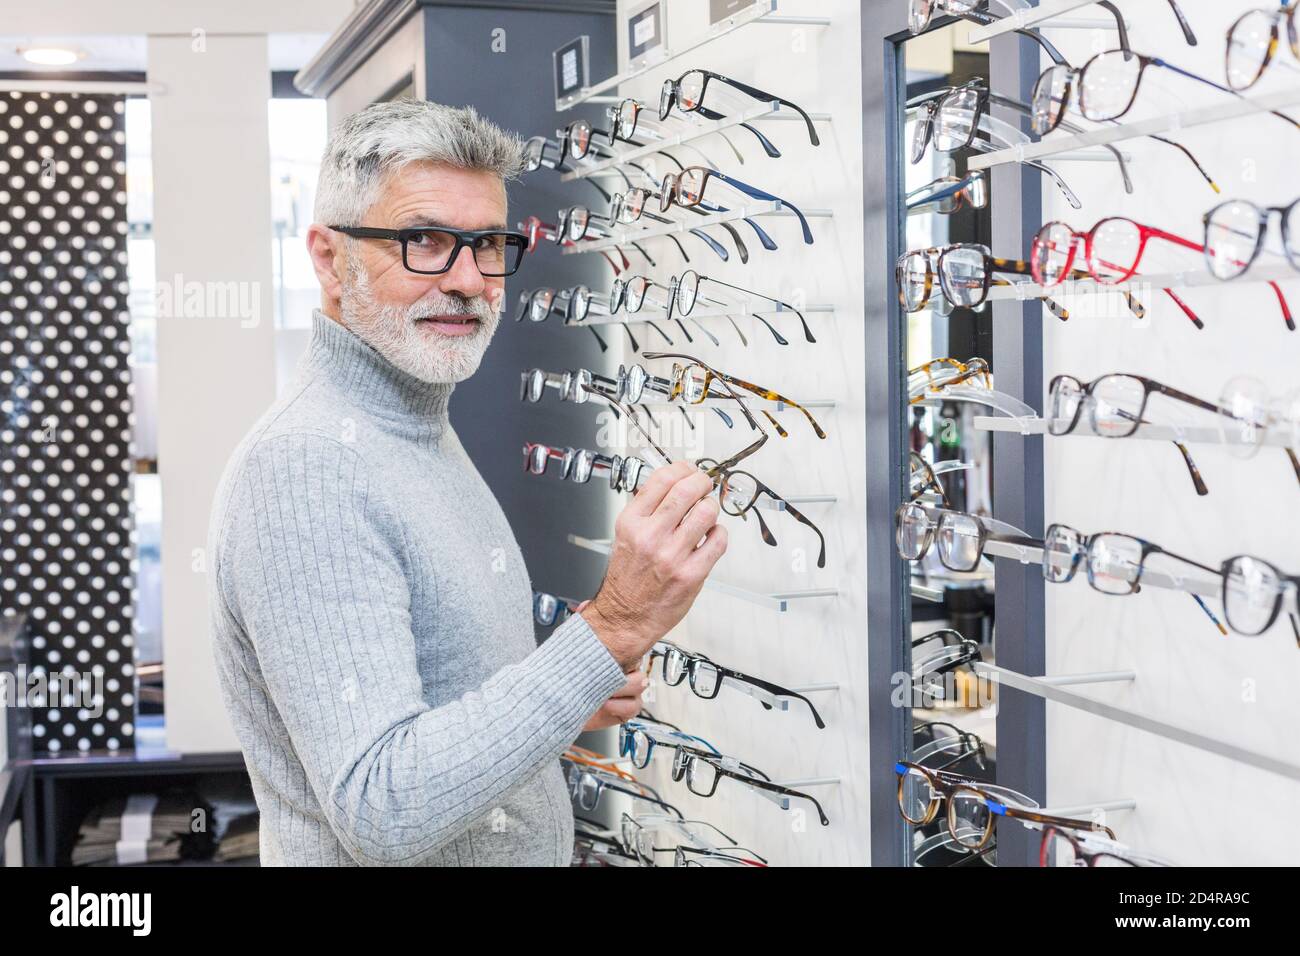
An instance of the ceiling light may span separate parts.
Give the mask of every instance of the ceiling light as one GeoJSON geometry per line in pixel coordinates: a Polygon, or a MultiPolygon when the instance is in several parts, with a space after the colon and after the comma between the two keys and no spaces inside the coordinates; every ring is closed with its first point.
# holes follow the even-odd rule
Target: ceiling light
{"type": "Polygon", "coordinates": [[[36,65],[47,66],[65,66],[73,64],[82,58],[83,54],[75,50],[56,47],[32,47],[28,48],[19,48],[17,52],[28,62],[36,65]]]}

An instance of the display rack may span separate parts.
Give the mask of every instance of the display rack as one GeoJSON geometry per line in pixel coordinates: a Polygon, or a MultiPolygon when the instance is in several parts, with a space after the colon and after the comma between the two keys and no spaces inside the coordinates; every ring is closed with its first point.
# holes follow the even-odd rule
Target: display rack
{"type": "MultiPolygon", "coordinates": [[[[794,213],[785,208],[777,200],[744,205],[721,212],[695,216],[689,221],[680,221],[639,229],[622,228],[613,230],[608,238],[566,245],[561,249],[567,255],[592,253],[657,237],[684,234],[713,225],[738,222],[748,218],[771,217],[796,218],[794,213]]],[[[803,214],[806,219],[820,219],[832,217],[832,211],[825,209],[802,209],[803,214]]]]}
{"type": "MultiPolygon", "coordinates": [[[[595,176],[612,170],[627,163],[662,152],[667,149],[693,144],[700,140],[746,123],[761,121],[794,122],[803,123],[804,118],[798,114],[785,109],[778,101],[772,101],[730,115],[718,120],[698,120],[693,122],[690,129],[681,133],[652,141],[646,145],[619,152],[617,156],[597,161],[589,165],[563,173],[560,181],[567,182],[595,176]]],[[[827,123],[830,119],[828,114],[818,113],[808,115],[816,123],[827,123]]]]}
{"type": "Polygon", "coordinates": [[[1036,6],[1018,9],[1007,14],[991,24],[972,28],[967,35],[967,42],[973,45],[981,43],[1017,30],[1022,30],[1033,26],[1063,29],[1116,29],[1114,19],[1063,20],[1058,18],[1083,7],[1094,5],[1097,0],[1041,0],[1036,6]]]}
{"type": "Polygon", "coordinates": [[[1147,119],[1110,124],[1079,134],[1051,135],[1035,143],[1020,144],[1010,147],[970,156],[967,161],[967,170],[988,169],[1012,163],[1023,163],[1027,160],[1041,160],[1084,147],[1120,142],[1135,138],[1177,132],[1182,129],[1223,122],[1300,104],[1300,87],[1272,93],[1247,96],[1208,106],[1165,114],[1147,119]]]}
{"type": "MultiPolygon", "coordinates": [[[[1059,679],[1031,677],[987,663],[977,662],[972,666],[980,676],[995,678],[998,682],[1024,693],[1096,715],[1158,736],[1293,780],[1300,781],[1300,765],[1183,728],[1158,719],[1097,700],[1070,690],[1059,679]]],[[[1070,684],[1112,683],[1135,679],[1119,677],[1109,674],[1075,675],[1068,680],[1070,684]]]]}
{"type": "MultiPolygon", "coordinates": [[[[1279,430],[1264,430],[1256,440],[1249,440],[1239,432],[1221,430],[1217,427],[1152,424],[1143,424],[1131,435],[1120,440],[1180,441],[1184,443],[1230,445],[1241,447],[1292,447],[1296,440],[1279,430]]],[[[976,416],[973,421],[974,427],[983,431],[1015,433],[1025,435],[1037,435],[1049,438],[1072,438],[1076,437],[1107,438],[1092,431],[1086,420],[1082,418],[1067,435],[1053,435],[1047,431],[1047,419],[1018,419],[990,416],[976,416]]]]}

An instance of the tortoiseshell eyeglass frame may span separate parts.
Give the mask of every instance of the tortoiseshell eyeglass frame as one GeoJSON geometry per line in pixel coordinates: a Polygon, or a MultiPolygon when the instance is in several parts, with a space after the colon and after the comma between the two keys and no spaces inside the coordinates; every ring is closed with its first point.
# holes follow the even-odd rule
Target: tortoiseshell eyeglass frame
{"type": "MultiPolygon", "coordinates": [[[[721,372],[696,357],[680,353],[644,352],[643,357],[647,359],[669,358],[684,360],[685,365],[674,364],[670,400],[680,395],[684,396],[684,383],[687,371],[693,364],[705,370],[705,383],[699,402],[709,395],[709,387],[715,379],[721,382],[730,394],[738,401],[752,423],[757,425],[747,408],[730,386],[734,385],[767,400],[776,401],[798,410],[804,415],[819,438],[825,439],[827,435],[811,413],[801,405],[774,391],[721,372]]],[[[763,409],[763,414],[781,437],[788,437],[788,433],[767,410],[763,409]]]]}

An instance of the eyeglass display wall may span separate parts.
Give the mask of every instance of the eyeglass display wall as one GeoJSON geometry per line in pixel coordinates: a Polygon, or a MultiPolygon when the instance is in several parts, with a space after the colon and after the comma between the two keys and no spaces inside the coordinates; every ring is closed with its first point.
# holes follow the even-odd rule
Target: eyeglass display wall
{"type": "MultiPolygon", "coordinates": [[[[866,573],[865,442],[861,260],[860,83],[843,68],[858,63],[859,5],[845,0],[800,4],[797,11],[758,2],[711,23],[712,5],[675,0],[659,5],[664,44],[631,64],[624,23],[643,14],[644,2],[618,5],[620,81],[558,113],[538,176],[562,176],[572,200],[592,212],[587,237],[564,244],[566,255],[611,258],[623,280],[649,280],[639,312],[629,315],[627,300],[610,316],[607,287],[593,289],[589,316],[577,321],[560,300],[550,321],[521,323],[520,335],[590,337],[593,329],[609,346],[595,374],[595,388],[628,398],[617,371],[638,365],[668,383],[627,402],[645,434],[615,417],[607,401],[592,397],[590,450],[661,464],[648,439],[673,458],[725,460],[767,434],[763,447],[734,465],[765,486],[744,517],[723,513],[731,544],[690,612],[666,639],[696,659],[697,679],[665,683],[663,657],[654,656],[644,715],[657,746],[635,778],[691,821],[695,832],[721,848],[738,843],[769,864],[864,864],[869,858],[868,768],[863,763],[867,723],[866,573]],[[716,373],[699,405],[673,396],[674,368],[697,360],[716,373]],[[592,155],[552,169],[570,123],[586,116],[594,127],[592,155]],[[631,139],[605,147],[611,116],[591,103],[614,107],[631,97],[644,106],[631,139]],[[652,194],[639,221],[610,222],[610,206],[590,182],[614,198],[641,186],[652,194]],[[697,205],[691,175],[666,210],[658,202],[664,176],[687,167],[711,169],[697,205]],[[690,312],[680,309],[690,293],[679,293],[671,318],[663,307],[675,278],[695,287],[701,276],[690,312]],[[680,742],[710,765],[674,780],[680,742]],[[663,81],[679,81],[668,120],[658,120],[663,81]],[[725,670],[713,696],[702,657],[725,670]],[[705,775],[717,780],[713,796],[701,796],[705,775]],[[699,70],[710,73],[704,93],[699,91],[699,70]]],[[[558,478],[563,450],[557,449],[554,467],[530,480],[549,483],[553,498],[612,493],[600,460],[586,487],[558,478]]],[[[663,806],[619,795],[584,817],[599,816],[615,829],[624,810],[635,818],[667,813],[663,806]]],[[[574,548],[606,549],[613,527],[573,526],[574,548]]],[[[747,478],[732,475],[723,488],[738,509],[754,497],[747,478]]],[[[557,402],[564,369],[550,369],[538,402],[557,402]]],[[[544,244],[557,226],[553,210],[537,210],[544,244]]],[[[619,757],[613,734],[605,755],[619,757]]]]}
{"type": "MultiPolygon", "coordinates": [[[[1289,14],[1243,4],[1132,2],[1103,5],[1053,1],[1002,24],[962,3],[890,4],[863,48],[866,82],[876,65],[891,92],[880,106],[894,135],[884,143],[894,213],[885,226],[866,216],[868,264],[875,243],[891,264],[908,251],[937,250],[904,261],[889,294],[954,299],[948,333],[971,300],[987,299],[992,319],[988,375],[945,364],[912,381],[931,400],[976,405],[964,424],[992,438],[991,502],[979,502],[943,475],[900,488],[895,504],[916,495],[926,517],[902,528],[894,556],[912,558],[908,570],[992,574],[994,640],[961,662],[968,679],[997,682],[982,709],[961,698],[946,701],[949,729],[912,735],[918,712],[896,723],[899,751],[889,755],[873,736],[873,797],[905,778],[893,806],[904,856],[917,865],[1037,865],[1045,845],[1057,859],[1220,865],[1288,863],[1300,848],[1300,831],[1290,819],[1225,812],[1266,791],[1284,807],[1296,800],[1300,751],[1289,733],[1299,639],[1294,571],[1300,564],[1290,503],[1300,486],[1294,453],[1300,412],[1288,295],[1296,285],[1285,174],[1300,91],[1286,60],[1289,14]],[[970,176],[987,175],[990,242],[947,233],[956,217],[921,237],[907,212],[911,134],[928,113],[905,69],[916,7],[934,7],[928,31],[951,29],[990,51],[982,84],[955,75],[929,120],[956,162],[952,187],[970,199],[970,176]],[[916,859],[947,833],[951,858],[916,859]],[[894,764],[902,753],[926,771],[894,764]],[[952,243],[987,242],[983,252],[952,243]]],[[[896,377],[914,365],[916,340],[943,326],[930,300],[898,344],[896,377]]],[[[897,454],[906,457],[913,408],[905,379],[898,389],[897,454]]],[[[897,621],[896,661],[914,651],[915,621],[897,621]]],[[[889,861],[878,838],[874,857],[889,861]]]]}

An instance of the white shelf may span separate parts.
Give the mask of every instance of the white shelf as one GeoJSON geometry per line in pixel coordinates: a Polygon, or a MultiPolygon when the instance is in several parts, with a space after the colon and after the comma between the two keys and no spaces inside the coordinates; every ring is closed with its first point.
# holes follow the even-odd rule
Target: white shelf
{"type": "MultiPolygon", "coordinates": [[[[737,222],[747,218],[774,216],[794,218],[795,214],[774,200],[732,208],[725,212],[692,217],[689,221],[676,221],[643,229],[622,228],[614,230],[609,238],[595,241],[563,246],[561,250],[564,255],[581,254],[603,251],[611,248],[658,237],[688,233],[693,229],[701,229],[716,224],[737,222]]],[[[830,218],[833,213],[828,209],[801,210],[807,219],[830,218]]]]}
{"type": "Polygon", "coordinates": [[[1113,143],[1134,138],[1179,131],[1183,128],[1220,122],[1300,104],[1300,83],[1293,88],[1261,96],[1240,99],[1227,97],[1227,102],[1126,123],[1108,124],[1087,132],[1062,136],[1052,135],[1034,143],[1020,144],[1012,147],[970,156],[967,160],[968,172],[1031,159],[1039,160],[1083,147],[1113,143]]]}
{"type": "MultiPolygon", "coordinates": [[[[1167,288],[1223,287],[1232,284],[1300,281],[1300,273],[1280,263],[1254,267],[1236,279],[1220,280],[1203,267],[1164,273],[1137,274],[1125,281],[1113,284],[1102,284],[1091,278],[1072,279],[1055,286],[1045,287],[1036,283],[1014,281],[1011,285],[991,287],[987,297],[989,301],[1033,299],[1046,296],[1057,299],[1075,294],[1118,293],[1125,291],[1146,294],[1153,299],[1167,288]]],[[[1280,306],[1277,321],[1281,321],[1280,306]]]]}
{"type": "MultiPolygon", "coordinates": [[[[1215,426],[1139,425],[1136,433],[1121,440],[1143,440],[1180,441],[1185,443],[1247,445],[1266,447],[1289,447],[1292,441],[1283,431],[1266,430],[1257,442],[1246,441],[1234,432],[1229,431],[1230,439],[1215,426]]],[[[1047,432],[1047,419],[1017,419],[995,416],[976,416],[973,422],[977,430],[1018,433],[1024,435],[1041,435],[1052,438],[1089,437],[1106,438],[1093,432],[1085,419],[1081,418],[1074,431],[1066,435],[1056,436],[1047,432]]]]}
{"type": "MultiPolygon", "coordinates": [[[[777,592],[766,594],[751,591],[719,582],[709,578],[704,581],[704,588],[738,598],[778,612],[785,612],[789,610],[790,602],[813,598],[837,597],[840,592],[836,588],[777,592]]],[[[598,553],[608,555],[611,547],[611,539],[591,539],[569,533],[568,541],[576,546],[598,553]]]]}
{"type": "MultiPolygon", "coordinates": [[[[968,43],[975,44],[1027,27],[1042,24],[1049,20],[1083,7],[1095,4],[1097,0],[1041,0],[1036,7],[1017,10],[1004,16],[994,23],[974,28],[969,32],[967,39],[968,43]]],[[[1088,21],[1094,28],[1115,27],[1114,19],[1088,21]]],[[[1058,23],[1054,26],[1074,26],[1074,23],[1058,23]]]]}
{"type": "Polygon", "coordinates": [[[730,18],[720,21],[700,36],[674,51],[669,52],[640,67],[616,74],[556,103],[557,111],[569,109],[617,87],[621,84],[646,74],[701,47],[715,39],[751,23],[763,23],[773,25],[802,25],[825,26],[831,23],[828,17],[794,17],[774,16],[778,0],[759,0],[730,18]]]}
{"type": "Polygon", "coordinates": [[[1108,704],[1066,688],[1058,679],[1032,677],[975,660],[971,665],[977,674],[1025,693],[1093,714],[1099,717],[1128,726],[1300,782],[1300,767],[1293,763],[1211,737],[1123,708],[1108,704]]]}
{"type": "MultiPolygon", "coordinates": [[[[786,110],[776,100],[714,121],[702,120],[692,124],[690,129],[679,134],[648,142],[645,146],[635,148],[577,170],[571,170],[560,175],[563,183],[597,175],[629,162],[653,155],[667,149],[688,144],[747,122],[776,120],[803,122],[803,117],[794,111],[786,110]]],[[[809,114],[813,122],[829,122],[830,114],[809,114]]]]}
{"type": "Polygon", "coordinates": [[[934,588],[920,584],[913,580],[910,583],[911,596],[935,603],[943,603],[944,597],[944,593],[942,589],[934,588]]]}

